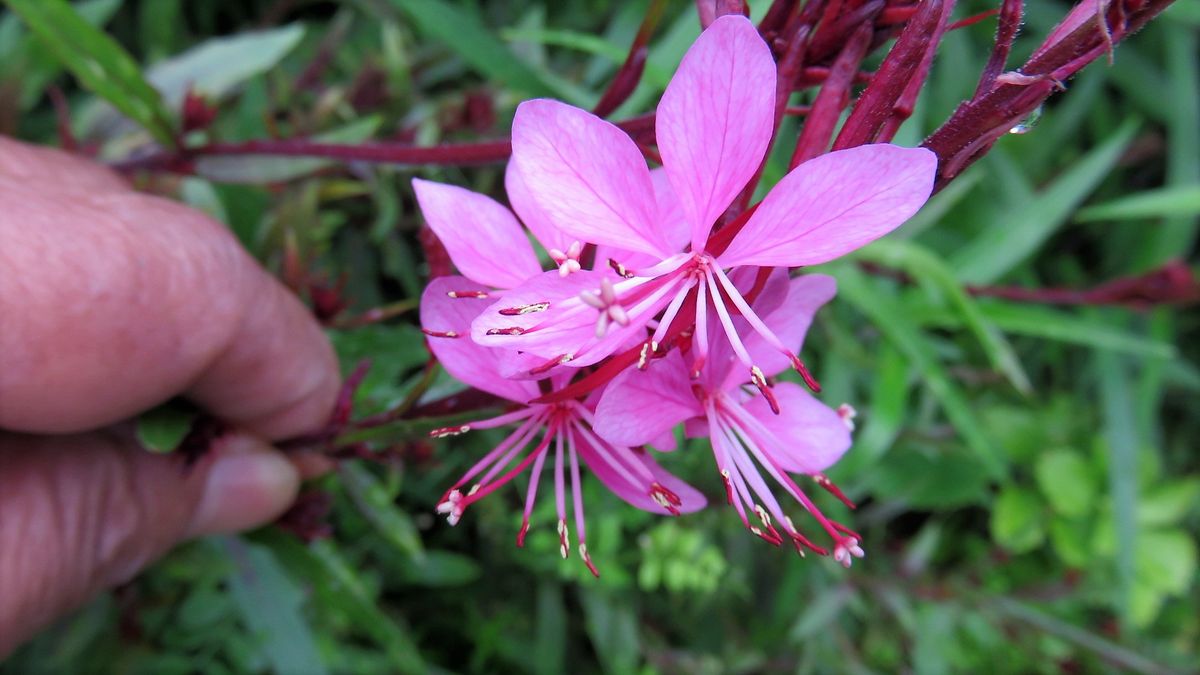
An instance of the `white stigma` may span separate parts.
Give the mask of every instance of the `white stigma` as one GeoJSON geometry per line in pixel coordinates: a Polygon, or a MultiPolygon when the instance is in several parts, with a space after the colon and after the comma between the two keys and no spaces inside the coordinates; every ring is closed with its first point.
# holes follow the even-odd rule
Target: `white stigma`
{"type": "Polygon", "coordinates": [[[560,277],[565,277],[582,269],[579,260],[583,248],[581,242],[575,241],[568,248],[566,252],[556,249],[550,249],[549,254],[551,258],[558,266],[560,277]]]}

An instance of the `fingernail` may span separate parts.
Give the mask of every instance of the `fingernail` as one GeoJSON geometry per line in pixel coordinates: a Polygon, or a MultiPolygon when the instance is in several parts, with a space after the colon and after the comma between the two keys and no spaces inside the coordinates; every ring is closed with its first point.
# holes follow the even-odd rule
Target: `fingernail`
{"type": "Polygon", "coordinates": [[[222,438],[214,450],[218,455],[208,472],[203,493],[188,530],[188,537],[242,531],[270,522],[284,512],[293,502],[298,491],[300,477],[296,468],[282,453],[259,439],[246,435],[234,434],[222,438]]]}

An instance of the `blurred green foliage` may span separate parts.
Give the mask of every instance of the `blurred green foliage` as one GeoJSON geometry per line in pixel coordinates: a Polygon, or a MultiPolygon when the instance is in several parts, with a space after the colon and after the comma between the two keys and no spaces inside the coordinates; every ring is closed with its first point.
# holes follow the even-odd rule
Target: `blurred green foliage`
{"type": "MultiPolygon", "coordinates": [[[[401,421],[367,435],[381,463],[348,462],[312,487],[332,497],[332,537],[307,544],[278,529],[185,545],[130,585],[100,599],[0,665],[0,673],[361,673],[481,672],[735,673],[780,672],[1193,672],[1200,661],[1196,537],[1200,524],[1198,316],[1176,309],[1056,308],[971,296],[966,284],[1088,287],[1194,254],[1200,205],[1200,85],[1196,4],[1183,1],[1117,51],[1114,65],[1094,64],[1048,105],[1036,127],[1007,138],[893,237],[825,270],[839,277],[841,295],[818,318],[804,356],[825,382],[827,403],[854,402],[860,413],[856,446],[830,475],[861,505],[853,517],[825,494],[819,501],[865,534],[868,557],[852,569],[774,549],[746,533],[727,508],[667,521],[632,509],[589,482],[589,547],[603,577],[594,581],[577,559],[560,561],[548,504],[538,509],[524,550],[512,545],[520,520],[515,488],[481,502],[453,529],[432,514],[442,490],[499,437],[489,430],[429,446],[423,432],[447,419],[401,421]],[[865,273],[856,261],[902,270],[913,283],[865,273]]],[[[152,137],[165,140],[182,127],[179,111],[189,88],[219,109],[211,129],[190,132],[189,141],[304,136],[343,142],[392,137],[420,144],[503,136],[520,99],[547,94],[581,105],[593,104],[621,61],[647,3],[526,0],[484,4],[417,0],[275,1],[87,0],[74,4],[10,0],[0,20],[0,132],[53,144],[56,123],[47,88],[66,90],[75,135],[102,159],[120,159],[152,137]]],[[[343,286],[350,314],[399,302],[398,319],[330,333],[347,369],[368,356],[375,364],[357,396],[360,415],[394,407],[428,384],[427,401],[457,390],[443,374],[427,380],[422,336],[403,309],[420,291],[424,275],[409,177],[419,175],[494,193],[502,190],[501,168],[419,169],[269,157],[210,157],[195,164],[196,177],[146,182],[227,222],[250,250],[274,270],[299,260],[312,282],[343,286]]],[[[897,142],[914,145],[970,93],[989,50],[992,24],[986,21],[947,36],[927,89],[897,142]]],[[[651,44],[646,77],[616,118],[649,110],[698,28],[692,3],[677,1],[651,44]]],[[[686,447],[663,460],[720,502],[721,488],[704,447],[686,447]]],[[[1015,56],[1026,55],[1065,10],[1064,2],[1034,2],[1015,56]]],[[[783,174],[788,149],[767,167],[768,184],[783,174]]],[[[963,1],[959,17],[995,3],[963,1]]],[[[780,136],[794,138],[797,121],[789,118],[780,136]]]]}

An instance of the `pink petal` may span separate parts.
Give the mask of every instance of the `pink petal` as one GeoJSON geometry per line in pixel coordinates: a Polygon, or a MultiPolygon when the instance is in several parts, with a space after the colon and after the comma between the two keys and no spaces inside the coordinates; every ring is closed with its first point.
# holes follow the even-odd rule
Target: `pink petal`
{"type": "Polygon", "coordinates": [[[665,168],[690,225],[693,250],[701,250],[712,226],[758,169],[772,135],[776,84],[776,67],[770,51],[751,22],[742,16],[723,16],[711,24],[688,50],[657,108],[657,141],[665,168]]]}
{"type": "Polygon", "coordinates": [[[501,375],[502,365],[507,357],[504,351],[478,345],[470,337],[471,321],[493,301],[486,298],[450,297],[450,291],[461,296],[464,291],[489,292],[484,286],[459,276],[451,276],[433,279],[423,292],[420,307],[420,318],[423,329],[441,334],[452,332],[458,337],[429,337],[428,342],[432,352],[447,371],[462,382],[501,397],[523,403],[539,395],[537,387],[533,382],[506,379],[501,375]]]}
{"type": "Polygon", "coordinates": [[[664,358],[652,361],[644,372],[633,367],[619,374],[606,388],[597,405],[594,428],[602,438],[619,445],[637,446],[657,441],[681,422],[689,418],[703,415],[703,410],[692,391],[692,386],[683,357],[674,349],[664,358]]]}
{"type": "MultiPolygon", "coordinates": [[[[657,213],[656,222],[672,251],[682,252],[689,243],[689,227],[679,201],[670,185],[667,175],[662,169],[655,169],[650,172],[655,194],[657,213]]],[[[662,259],[659,254],[650,254],[624,250],[609,246],[597,246],[593,269],[608,269],[610,259],[619,263],[632,273],[659,263],[662,259]]]]}
{"type": "MultiPolygon", "coordinates": [[[[765,323],[787,348],[799,355],[807,331],[817,310],[836,295],[836,281],[833,277],[816,274],[804,275],[788,280],[785,272],[782,280],[788,283],[782,285],[783,297],[774,310],[766,314],[759,314],[765,323]]],[[[768,344],[758,333],[748,330],[743,337],[746,348],[767,377],[772,377],[791,368],[790,358],[768,344]]],[[[776,291],[776,272],[752,308],[758,311],[761,303],[773,302],[769,295],[776,291]]],[[[734,371],[723,388],[737,387],[747,381],[746,372],[734,371]]]]}
{"type": "Polygon", "coordinates": [[[553,100],[537,99],[522,103],[517,109],[513,125],[513,159],[532,197],[547,218],[563,232],[583,242],[610,245],[619,248],[666,256],[673,252],[656,226],[656,206],[648,168],[639,150],[627,134],[615,126],[583,110],[553,100]]]}
{"type": "Polygon", "coordinates": [[[936,156],[925,148],[907,148],[886,144],[875,144],[856,147],[819,156],[800,165],[781,180],[771,191],[719,259],[723,267],[746,265],[795,267],[823,263],[861,247],[896,228],[919,210],[930,195],[937,163],[936,156]]]}
{"type": "Polygon", "coordinates": [[[565,252],[576,239],[562,231],[537,203],[533,198],[526,183],[515,162],[510,161],[506,167],[505,186],[509,201],[516,214],[546,250],[557,249],[565,252]]]}
{"type": "MultiPolygon", "coordinates": [[[[666,515],[671,513],[652,498],[646,485],[631,483],[611,465],[582,433],[577,438],[577,449],[590,470],[611,491],[629,504],[645,511],[666,515]]],[[[691,513],[702,509],[708,503],[702,493],[664,469],[645,451],[621,446],[609,445],[604,449],[607,455],[617,455],[622,463],[627,464],[635,462],[644,466],[658,483],[676,495],[680,499],[679,513],[691,513]]]]}
{"type": "Polygon", "coordinates": [[[452,260],[461,273],[477,283],[498,288],[510,288],[541,272],[541,267],[522,227],[508,209],[491,198],[459,187],[414,178],[412,183],[423,214],[427,222],[445,246],[452,260]]]}
{"type": "Polygon", "coordinates": [[[776,416],[762,396],[754,396],[743,404],[744,408],[772,433],[779,442],[763,448],[788,472],[811,474],[823,471],[838,461],[851,445],[850,431],[836,412],[816,399],[800,385],[790,382],[780,382],[773,388],[782,412],[776,416]]]}

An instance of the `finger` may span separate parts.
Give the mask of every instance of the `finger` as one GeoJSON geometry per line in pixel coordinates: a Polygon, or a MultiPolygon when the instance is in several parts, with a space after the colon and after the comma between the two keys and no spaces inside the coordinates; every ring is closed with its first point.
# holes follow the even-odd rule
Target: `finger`
{"type": "MultiPolygon", "coordinates": [[[[226,228],[198,212],[173,202],[124,190],[66,194],[4,174],[9,162],[0,164],[0,315],[0,427],[28,432],[65,433],[95,428],[128,417],[184,391],[218,416],[274,439],[319,428],[334,403],[338,378],[333,350],[306,308],[244,252],[226,228]]],[[[28,162],[62,162],[31,150],[28,162]]],[[[69,182],[76,174],[60,176],[58,182],[69,182]]]]}
{"type": "Polygon", "coordinates": [[[300,475],[283,455],[250,436],[234,434],[215,443],[213,450],[188,469],[179,457],[148,454],[130,440],[110,431],[85,435],[53,438],[0,434],[0,613],[0,658],[60,615],[76,607],[101,590],[125,582],[176,543],[189,537],[242,530],[272,521],[295,499],[300,475]]]}
{"type": "Polygon", "coordinates": [[[6,176],[44,191],[56,191],[90,193],[100,191],[116,191],[129,189],[127,183],[108,169],[80,157],[55,149],[28,145],[0,136],[0,176],[6,176]]]}

